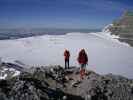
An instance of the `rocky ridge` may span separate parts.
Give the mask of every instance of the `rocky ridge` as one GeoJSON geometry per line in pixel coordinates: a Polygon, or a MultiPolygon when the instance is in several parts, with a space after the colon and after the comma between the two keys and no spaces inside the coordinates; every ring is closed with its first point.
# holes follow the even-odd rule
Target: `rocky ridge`
{"type": "Polygon", "coordinates": [[[82,80],[79,79],[79,68],[75,67],[71,67],[70,69],[64,69],[63,67],[59,66],[48,66],[42,67],[44,66],[40,67],[36,67],[38,68],[33,67],[28,69],[25,71],[21,71],[19,75],[5,79],[1,79],[0,82],[0,100],[75,100],[125,100],[133,100],[133,80],[121,76],[109,74],[107,75],[100,75],[92,71],[87,70],[85,78],[82,80]]]}
{"type": "Polygon", "coordinates": [[[133,12],[131,11],[125,11],[122,16],[118,19],[114,21],[113,20],[112,27],[111,25],[108,29],[110,30],[112,35],[116,35],[120,37],[119,40],[123,42],[125,42],[132,46],[133,46],[133,12]]]}

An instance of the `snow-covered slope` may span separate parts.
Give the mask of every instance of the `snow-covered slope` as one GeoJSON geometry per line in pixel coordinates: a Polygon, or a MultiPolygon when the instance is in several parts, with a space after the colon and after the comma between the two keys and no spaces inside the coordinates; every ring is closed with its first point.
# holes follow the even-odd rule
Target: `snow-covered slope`
{"type": "Polygon", "coordinates": [[[16,70],[13,68],[9,68],[5,66],[2,66],[0,69],[0,79],[8,79],[16,76],[20,74],[20,71],[16,70]]]}
{"type": "Polygon", "coordinates": [[[64,61],[63,54],[65,48],[69,48],[71,55],[70,64],[73,65],[78,65],[77,61],[77,57],[78,53],[81,48],[85,48],[88,54],[89,59],[88,68],[96,71],[103,74],[110,73],[119,74],[124,75],[129,77],[133,77],[132,71],[133,69],[133,61],[132,63],[133,55],[133,48],[123,44],[123,43],[118,42],[114,41],[114,39],[105,37],[107,32],[91,33],[85,34],[87,33],[80,33],[74,32],[76,33],[69,33],[66,35],[46,35],[42,36],[25,38],[21,39],[11,40],[1,40],[0,43],[0,58],[1,56],[3,61],[13,61],[18,60],[22,62],[27,65],[35,66],[42,65],[60,65],[64,65],[64,61]]]}
{"type": "Polygon", "coordinates": [[[103,28],[102,32],[90,33],[101,38],[105,39],[110,40],[119,44],[122,44],[126,46],[128,46],[130,45],[124,42],[123,43],[118,40],[120,37],[117,35],[115,35],[111,34],[110,29],[109,31],[109,27],[112,27],[113,25],[114,24],[110,24],[106,26],[104,27],[106,28],[103,28]]]}

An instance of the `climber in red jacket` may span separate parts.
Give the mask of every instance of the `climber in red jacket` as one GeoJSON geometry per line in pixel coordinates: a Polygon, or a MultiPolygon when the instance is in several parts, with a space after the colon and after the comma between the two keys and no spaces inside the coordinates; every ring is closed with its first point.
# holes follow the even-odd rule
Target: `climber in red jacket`
{"type": "Polygon", "coordinates": [[[66,49],[64,52],[64,56],[65,64],[65,69],[69,68],[69,62],[70,54],[69,50],[66,49]]]}
{"type": "Polygon", "coordinates": [[[82,80],[85,75],[85,70],[86,66],[88,63],[88,57],[84,49],[81,49],[80,53],[79,51],[78,59],[77,59],[79,64],[81,65],[80,73],[80,77],[82,80]]]}

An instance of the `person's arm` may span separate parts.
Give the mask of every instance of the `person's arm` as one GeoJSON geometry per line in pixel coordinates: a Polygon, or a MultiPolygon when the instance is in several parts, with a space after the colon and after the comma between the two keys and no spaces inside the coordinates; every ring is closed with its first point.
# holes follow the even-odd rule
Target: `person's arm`
{"type": "Polygon", "coordinates": [[[88,64],[88,57],[86,53],[86,64],[88,64]]]}
{"type": "Polygon", "coordinates": [[[69,58],[70,56],[70,51],[69,53],[69,58]]]}

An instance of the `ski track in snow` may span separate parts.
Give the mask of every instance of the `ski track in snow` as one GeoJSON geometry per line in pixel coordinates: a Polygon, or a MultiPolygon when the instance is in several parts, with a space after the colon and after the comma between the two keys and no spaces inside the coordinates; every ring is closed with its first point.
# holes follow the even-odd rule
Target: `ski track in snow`
{"type": "Polygon", "coordinates": [[[63,54],[65,48],[69,49],[71,54],[70,63],[72,65],[74,65],[79,66],[77,62],[77,59],[78,53],[81,48],[85,48],[88,54],[89,61],[88,64],[87,68],[95,71],[101,74],[105,74],[110,73],[123,75],[130,78],[133,78],[133,73],[132,75],[133,67],[133,60],[132,62],[133,56],[133,48],[124,43],[122,43],[115,39],[113,39],[109,33],[102,32],[94,33],[87,33],[89,34],[84,33],[80,33],[74,32],[76,33],[69,33],[65,35],[48,35],[33,37],[19,39],[13,40],[1,40],[0,43],[0,57],[2,57],[3,61],[7,61],[8,62],[16,60],[18,60],[26,64],[31,66],[50,65],[64,65],[64,61],[63,54]]]}

